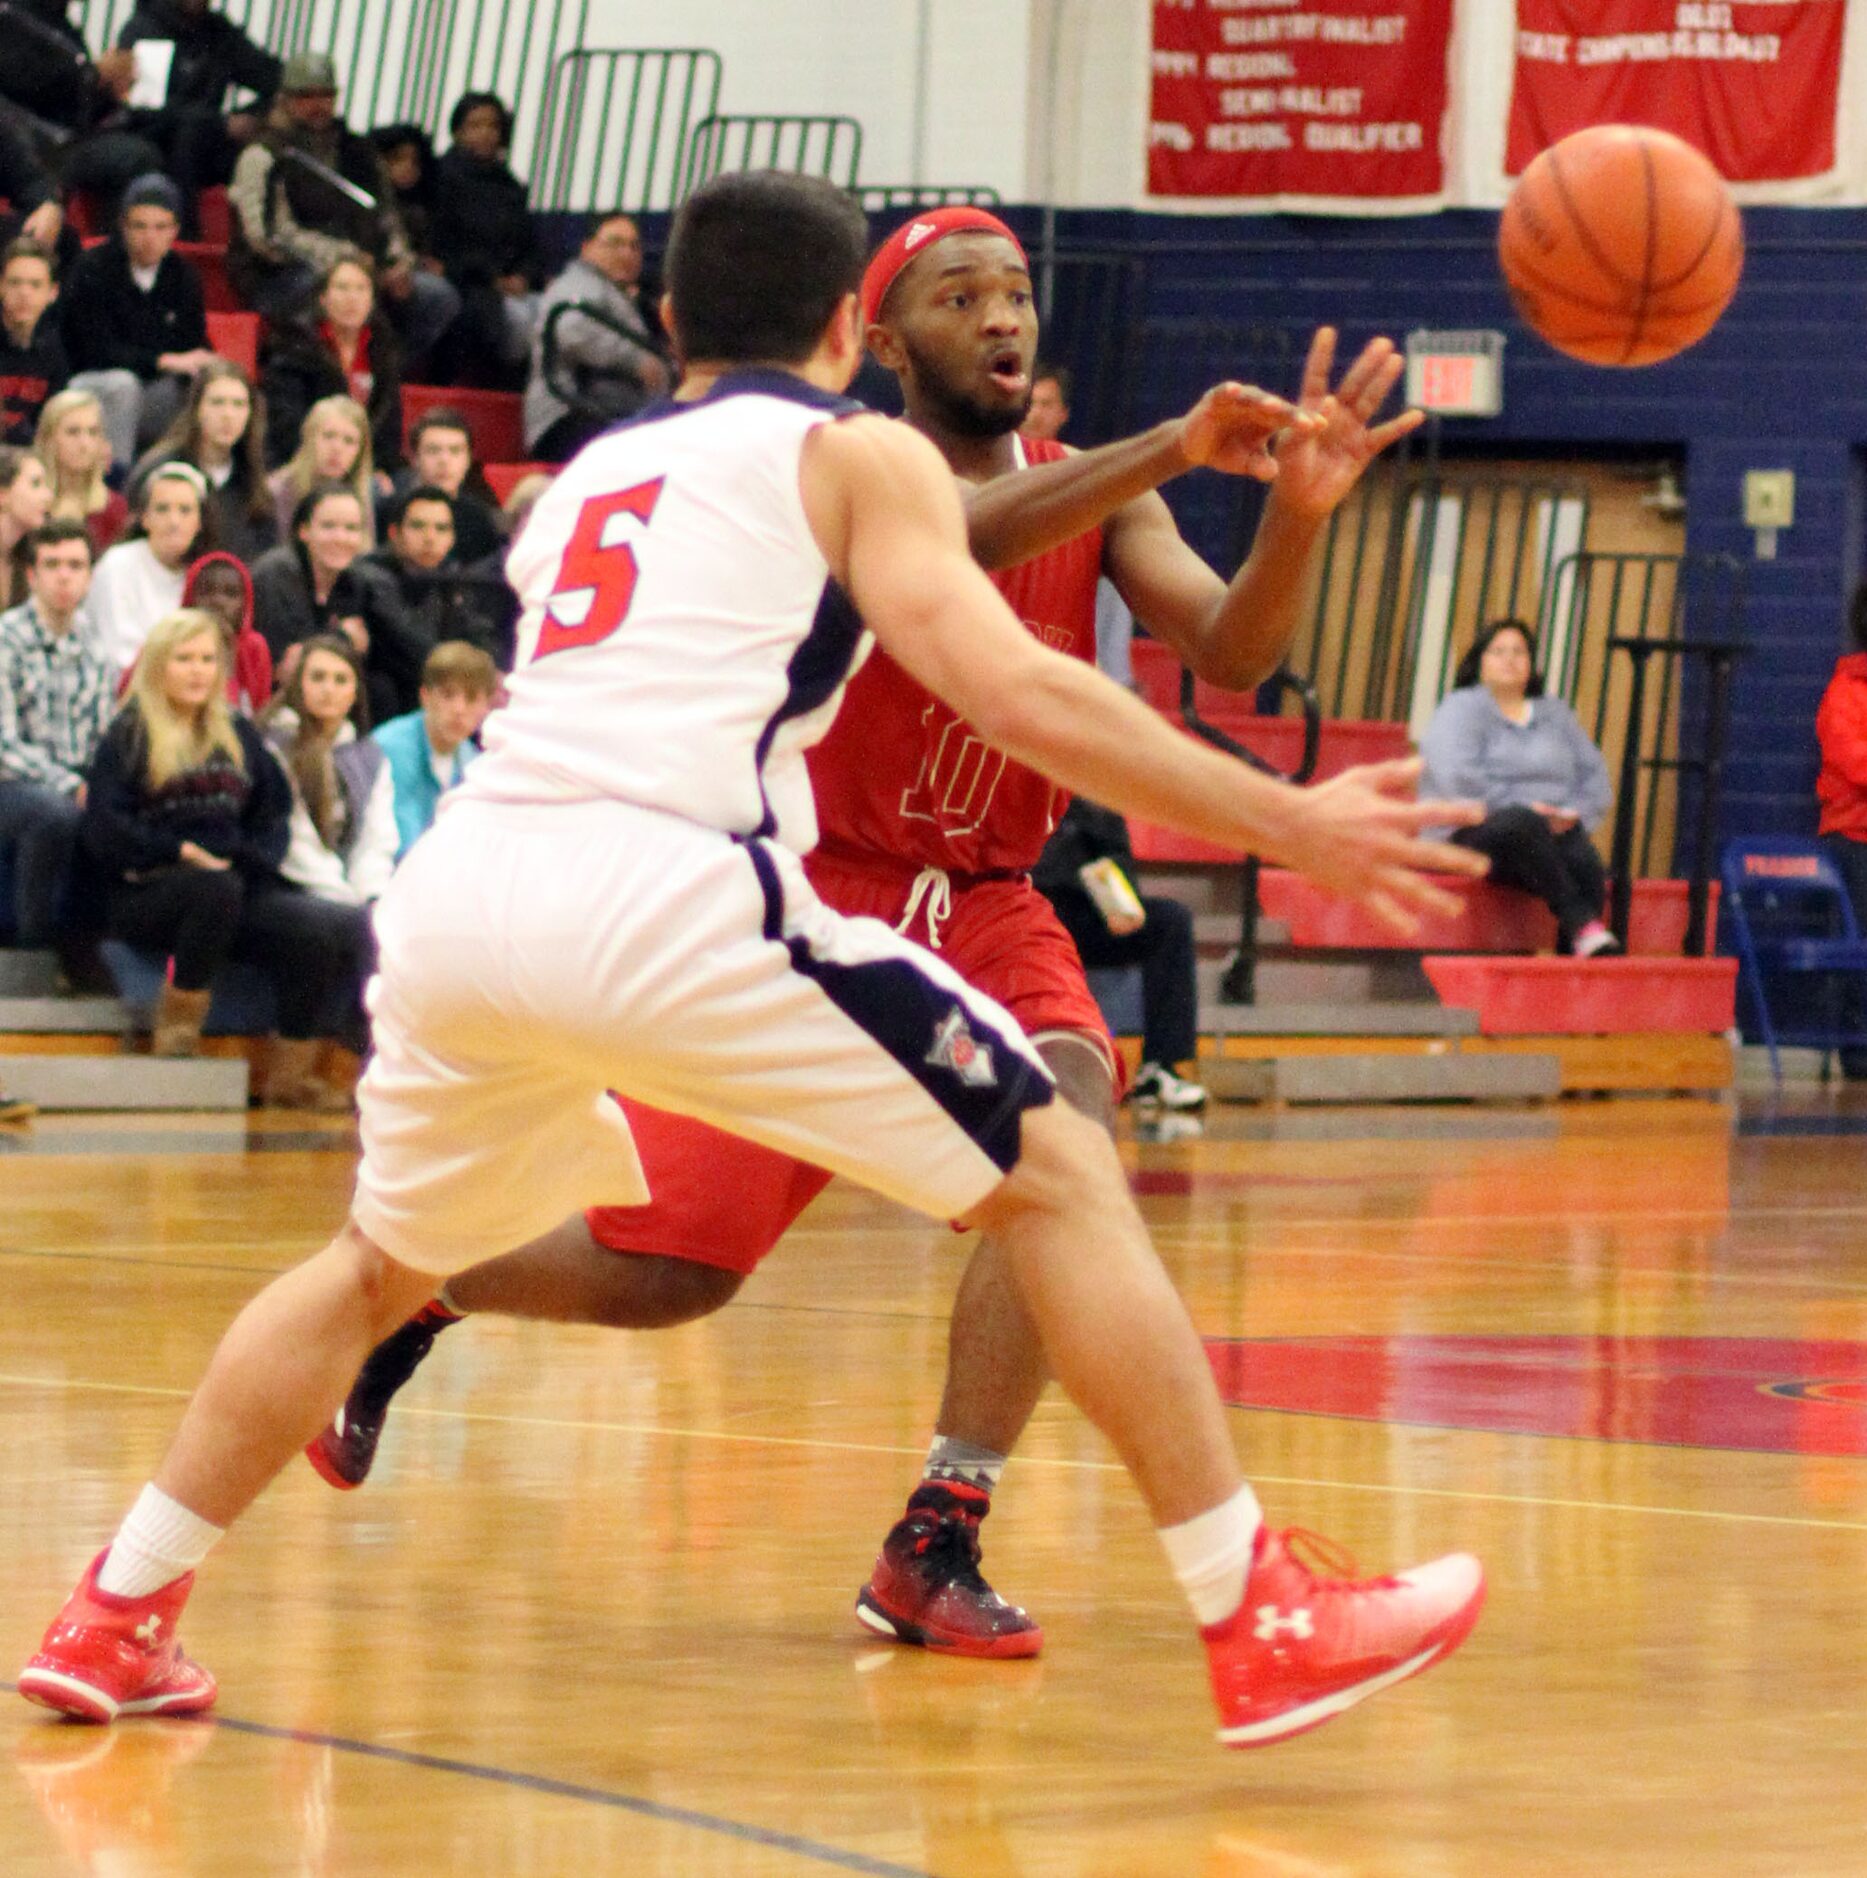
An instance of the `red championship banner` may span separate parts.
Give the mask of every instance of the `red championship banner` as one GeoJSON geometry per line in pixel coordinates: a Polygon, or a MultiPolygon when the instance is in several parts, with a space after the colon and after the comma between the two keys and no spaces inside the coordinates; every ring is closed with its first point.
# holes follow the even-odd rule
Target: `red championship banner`
{"type": "Polygon", "coordinates": [[[1731,182],[1771,183],[1821,177],[1834,169],[1846,0],[1737,0],[1716,4],[1663,0],[1518,0],[1515,75],[1509,123],[1507,171],[1518,175],[1541,150],[1574,130],[1605,123],[1637,123],[1670,131],[1704,151],[1731,182]]]}
{"type": "Polygon", "coordinates": [[[1376,210],[1437,199],[1445,188],[1444,128],[1452,0],[1157,0],[1153,8],[1152,100],[1147,191],[1157,197],[1273,198],[1376,210]]]}

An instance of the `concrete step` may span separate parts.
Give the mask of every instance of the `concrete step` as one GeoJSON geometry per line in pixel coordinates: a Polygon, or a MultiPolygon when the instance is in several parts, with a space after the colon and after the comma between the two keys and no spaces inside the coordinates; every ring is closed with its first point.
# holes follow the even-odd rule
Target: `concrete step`
{"type": "Polygon", "coordinates": [[[44,1111],[245,1111],[248,1099],[248,1065],[243,1057],[168,1059],[129,1055],[97,1056],[69,1055],[4,1055],[0,1057],[0,1086],[11,1096],[32,1100],[44,1111]]]}
{"type": "Polygon", "coordinates": [[[53,952],[0,948],[0,998],[51,996],[56,989],[58,978],[58,962],[53,952]]]}
{"type": "Polygon", "coordinates": [[[118,1034],[125,1024],[124,1008],[117,998],[92,996],[67,997],[43,996],[0,996],[0,1034],[118,1034]]]}
{"type": "Polygon", "coordinates": [[[1249,1005],[1220,1003],[1201,1007],[1201,1027],[1217,1036],[1306,1036],[1461,1037],[1479,1034],[1477,1013],[1426,1001],[1377,1003],[1260,1003],[1249,1005]]]}
{"type": "Polygon", "coordinates": [[[1214,1096],[1226,1101],[1305,1103],[1384,1103],[1414,1101],[1514,1101],[1554,1099],[1562,1090],[1562,1070],[1558,1057],[1537,1053],[1489,1055],[1342,1054],[1257,1059],[1209,1058],[1201,1061],[1200,1078],[1214,1096]]]}

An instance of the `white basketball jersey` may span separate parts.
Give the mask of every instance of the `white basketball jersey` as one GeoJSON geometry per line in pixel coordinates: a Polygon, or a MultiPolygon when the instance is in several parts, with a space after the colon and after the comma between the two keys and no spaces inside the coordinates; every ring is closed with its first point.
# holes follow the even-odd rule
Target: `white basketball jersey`
{"type": "Polygon", "coordinates": [[[469,768],[458,795],[513,803],[617,799],[666,811],[736,835],[771,834],[799,853],[814,845],[817,826],[802,752],[827,731],[847,682],[870,642],[810,533],[798,488],[801,446],[812,429],[861,407],[778,371],[732,372],[692,404],[662,405],[591,442],[543,495],[507,559],[508,576],[521,602],[518,668],[509,682],[509,701],[487,721],[486,754],[469,768]]]}

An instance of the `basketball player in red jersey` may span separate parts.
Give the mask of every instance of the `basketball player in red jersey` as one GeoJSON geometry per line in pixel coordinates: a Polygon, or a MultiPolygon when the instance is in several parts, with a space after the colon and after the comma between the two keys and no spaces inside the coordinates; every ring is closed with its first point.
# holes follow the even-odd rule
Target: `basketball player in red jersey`
{"type": "MultiPolygon", "coordinates": [[[[1141,622],[1206,679],[1242,690],[1279,665],[1299,619],[1311,549],[1329,515],[1377,453],[1420,421],[1417,412],[1373,424],[1402,367],[1390,344],[1376,340],[1330,392],[1334,334],[1319,332],[1306,363],[1299,408],[1238,385],[1216,387],[1185,418],[1085,455],[1015,436],[1029,404],[1038,329],[1025,253],[1007,226],[981,210],[927,213],[896,231],[871,262],[862,293],[871,351],[902,383],[907,420],[936,443],[967,490],[971,543],[1007,600],[1041,642],[1093,662],[1096,584],[1106,573],[1141,622]],[[1228,586],[1185,545],[1155,487],[1196,464],[1269,479],[1273,490],[1251,557],[1228,586]]],[[[818,895],[840,913],[877,917],[925,944],[1016,1016],[1075,1108],[1110,1123],[1122,1069],[1072,943],[1028,875],[1064,803],[1047,779],[995,752],[878,649],[854,679],[836,725],[808,759],[822,838],[805,864],[818,895]]],[[[389,1401],[448,1324],[473,1311],[640,1329],[686,1322],[723,1306],[830,1178],[827,1173],[693,1121],[625,1103],[653,1200],[644,1208],[604,1209],[450,1281],[440,1299],[374,1351],[342,1411],[307,1453],[331,1485],[354,1488],[367,1476],[389,1401]]],[[[903,1642],[975,1657],[1029,1656],[1042,1648],[1041,1628],[981,1576],[979,1530],[1001,1471],[1045,1384],[1037,1341],[993,1240],[974,1250],[953,1308],[946,1389],[923,1478],[858,1598],[857,1617],[872,1630],[903,1642]]]]}

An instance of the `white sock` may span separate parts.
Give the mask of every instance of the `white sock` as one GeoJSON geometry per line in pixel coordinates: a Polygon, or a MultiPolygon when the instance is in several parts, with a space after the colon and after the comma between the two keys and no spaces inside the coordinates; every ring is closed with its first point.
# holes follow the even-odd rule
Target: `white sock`
{"type": "Polygon", "coordinates": [[[116,1535],[96,1579],[97,1589],[126,1598],[146,1597],[198,1566],[225,1531],[205,1521],[151,1483],[145,1487],[116,1535]]]}
{"type": "Polygon", "coordinates": [[[1176,1577],[1185,1591],[1202,1628],[1221,1623],[1237,1610],[1243,1598],[1255,1536],[1263,1520],[1253,1489],[1247,1484],[1229,1499],[1190,1520],[1157,1530],[1176,1577]]]}
{"type": "Polygon", "coordinates": [[[994,1493],[1008,1458],[1004,1454],[975,1445],[956,1437],[937,1434],[931,1443],[923,1475],[927,1479],[952,1479],[978,1488],[989,1494],[994,1493]]]}

